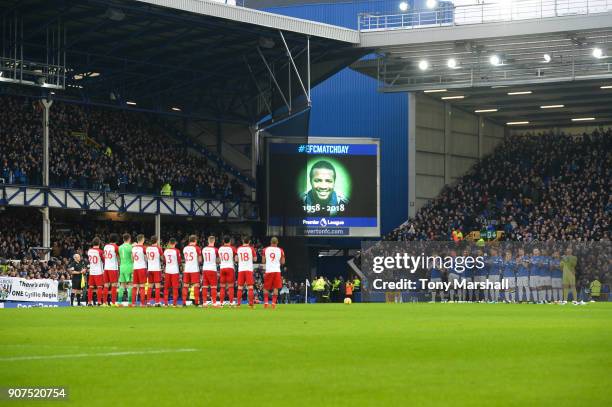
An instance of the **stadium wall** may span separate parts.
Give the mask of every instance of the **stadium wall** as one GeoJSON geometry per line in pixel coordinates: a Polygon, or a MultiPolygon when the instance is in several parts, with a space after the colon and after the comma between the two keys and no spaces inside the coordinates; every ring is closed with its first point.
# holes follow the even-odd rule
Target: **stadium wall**
{"type": "MultiPolygon", "coordinates": [[[[347,68],[312,89],[313,106],[311,111],[309,136],[357,137],[372,137],[381,139],[381,233],[387,233],[408,218],[408,116],[408,98],[406,93],[384,94],[378,92],[376,80],[347,68]]],[[[357,1],[353,2],[309,4],[269,8],[265,11],[352,28],[356,28],[358,13],[363,12],[385,11],[387,7],[397,8],[397,1],[357,1]]]]}
{"type": "Polygon", "coordinates": [[[444,103],[423,94],[415,94],[415,211],[437,196],[445,185],[452,184],[465,173],[481,158],[490,153],[504,138],[504,127],[471,113],[455,108],[449,103],[444,103]]]}

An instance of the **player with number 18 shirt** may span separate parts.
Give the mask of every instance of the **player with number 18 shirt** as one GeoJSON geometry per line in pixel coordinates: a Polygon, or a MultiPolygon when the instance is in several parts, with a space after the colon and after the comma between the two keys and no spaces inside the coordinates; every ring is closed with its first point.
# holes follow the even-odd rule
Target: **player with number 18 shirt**
{"type": "Polygon", "coordinates": [[[253,263],[257,255],[254,248],[250,244],[250,238],[246,236],[243,240],[243,245],[237,249],[238,265],[238,290],[237,301],[239,307],[242,300],[243,290],[244,286],[247,286],[248,290],[248,302],[250,307],[253,307],[254,303],[254,296],[253,287],[254,283],[253,272],[253,263]]]}

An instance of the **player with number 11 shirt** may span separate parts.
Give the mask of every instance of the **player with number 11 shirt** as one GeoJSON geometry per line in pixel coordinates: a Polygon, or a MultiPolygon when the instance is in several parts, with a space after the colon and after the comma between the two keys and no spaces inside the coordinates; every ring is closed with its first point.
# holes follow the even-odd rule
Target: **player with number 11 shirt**
{"type": "Polygon", "coordinates": [[[218,279],[217,274],[218,250],[215,246],[215,236],[208,236],[208,245],[202,251],[203,262],[202,266],[203,274],[203,284],[202,295],[203,305],[207,304],[208,289],[210,288],[211,292],[210,301],[215,307],[219,307],[220,305],[217,301],[217,281],[218,279]]]}

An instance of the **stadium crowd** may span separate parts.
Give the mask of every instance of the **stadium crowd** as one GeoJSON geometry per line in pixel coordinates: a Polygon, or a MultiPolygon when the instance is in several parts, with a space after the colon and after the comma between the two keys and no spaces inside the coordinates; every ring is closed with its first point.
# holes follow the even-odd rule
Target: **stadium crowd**
{"type": "MultiPolygon", "coordinates": [[[[238,200],[244,198],[244,190],[241,183],[209,163],[205,157],[188,148],[151,123],[147,116],[139,113],[109,110],[55,102],[50,111],[50,185],[59,187],[128,192],[132,192],[238,200]]],[[[42,130],[39,102],[20,97],[2,96],[0,102],[0,181],[8,184],[41,185],[42,151],[42,130]]]]}
{"type": "Polygon", "coordinates": [[[571,135],[546,133],[518,135],[507,138],[491,155],[484,158],[454,184],[445,187],[438,197],[419,210],[415,218],[387,236],[387,240],[451,240],[451,232],[459,230],[466,234],[473,230],[480,230],[483,225],[493,225],[494,229],[504,231],[504,240],[521,241],[543,241],[552,240],[575,241],[597,241],[610,239],[610,217],[612,206],[612,128],[604,131],[595,130],[591,134],[571,135]]]}

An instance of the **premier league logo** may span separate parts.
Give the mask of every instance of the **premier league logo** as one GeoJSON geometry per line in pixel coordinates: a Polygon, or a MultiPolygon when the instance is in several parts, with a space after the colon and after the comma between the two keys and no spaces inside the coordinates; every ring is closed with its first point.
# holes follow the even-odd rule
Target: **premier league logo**
{"type": "Polygon", "coordinates": [[[321,218],[320,222],[320,226],[322,227],[326,227],[328,224],[328,223],[326,219],[327,218],[321,218]]]}

